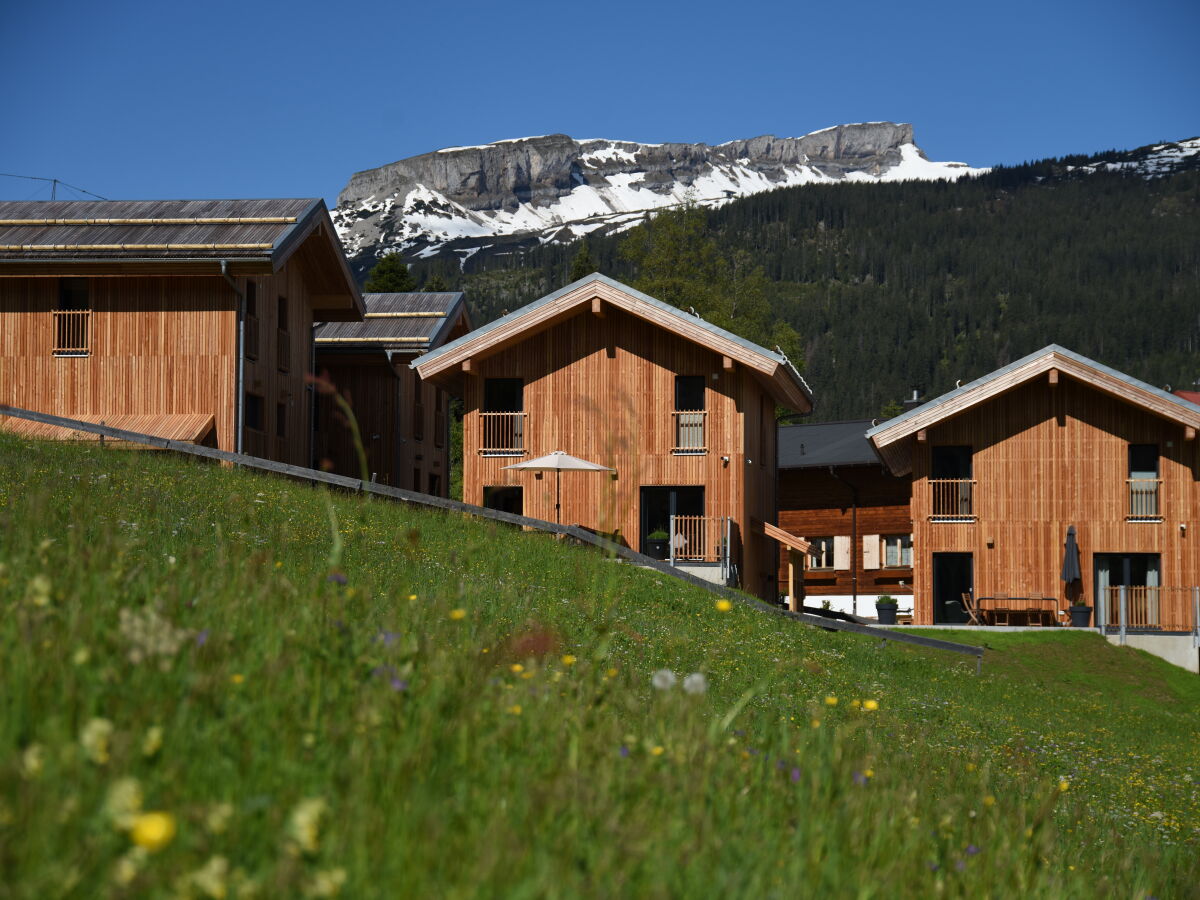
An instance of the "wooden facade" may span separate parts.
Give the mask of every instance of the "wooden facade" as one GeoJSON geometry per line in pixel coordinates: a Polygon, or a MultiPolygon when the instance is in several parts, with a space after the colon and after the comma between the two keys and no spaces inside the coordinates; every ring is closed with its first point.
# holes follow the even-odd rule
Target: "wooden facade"
{"type": "Polygon", "coordinates": [[[1200,452],[1196,436],[1200,409],[1060,348],[1049,348],[872,430],[869,435],[897,474],[911,472],[914,552],[915,621],[920,625],[959,620],[954,604],[959,588],[977,597],[1056,597],[1060,609],[1075,599],[1094,607],[1103,582],[1116,585],[1118,576],[1109,571],[1114,561],[1126,561],[1126,583],[1135,588],[1139,575],[1128,577],[1130,559],[1141,567],[1141,580],[1153,580],[1167,604],[1167,594],[1200,585],[1200,452]],[[1069,596],[1061,576],[1067,528],[1074,525],[1077,533],[1083,584],[1069,596]]]}
{"type": "MultiPolygon", "coordinates": [[[[853,465],[779,469],[779,527],[810,542],[832,539],[835,549],[833,559],[809,560],[803,583],[805,605],[814,606],[829,598],[857,597],[859,601],[844,609],[854,614],[873,615],[875,597],[890,594],[906,605],[913,591],[913,568],[911,562],[912,518],[910,509],[911,481],[906,477],[893,476],[877,463],[873,465],[853,465]],[[903,537],[909,540],[907,565],[903,552],[896,554],[895,562],[889,562],[886,540],[903,537]]],[[[787,548],[780,551],[779,584],[786,584],[787,548]]]]}
{"type": "Polygon", "coordinates": [[[464,401],[464,501],[486,505],[501,496],[518,503],[523,514],[613,533],[626,545],[647,553],[648,535],[667,525],[662,499],[669,495],[680,511],[707,520],[700,540],[712,545],[722,539],[720,521],[729,519],[742,587],[764,597],[776,599],[775,545],[761,534],[762,522],[775,522],[775,403],[780,400],[804,411],[811,408],[806,389],[786,360],[601,276],[592,276],[415,362],[424,378],[460,391],[464,401]],[[615,472],[561,472],[561,507],[556,510],[556,473],[513,470],[505,466],[557,450],[612,468],[615,472]],[[675,407],[683,383],[694,394],[684,411],[675,407]],[[493,410],[500,387],[511,394],[506,410],[493,410]]]}
{"type": "MultiPolygon", "coordinates": [[[[350,405],[357,421],[366,458],[368,480],[448,498],[451,477],[449,393],[439,386],[423,382],[411,364],[416,357],[470,331],[462,293],[364,294],[368,314],[365,322],[321,326],[316,336],[317,370],[350,405]]],[[[358,478],[362,471],[352,433],[335,398],[327,393],[317,396],[317,421],[314,434],[316,463],[338,473],[358,478]]]]}
{"type": "Polygon", "coordinates": [[[166,203],[0,204],[0,234],[20,234],[23,244],[3,243],[0,254],[0,403],[64,416],[106,421],[136,415],[147,433],[179,435],[181,421],[207,423],[187,438],[303,466],[310,463],[310,400],[304,377],[311,370],[314,309],[324,315],[361,316],[361,304],[321,201],[199,201],[209,215],[180,214],[184,201],[166,203]],[[214,240],[213,229],[257,230],[258,243],[214,240]],[[254,204],[253,215],[223,216],[211,205],[254,204]],[[189,229],[209,236],[207,248],[186,238],[189,229]],[[264,209],[283,207],[284,215],[263,216],[264,209]],[[130,229],[143,236],[124,244],[130,229]],[[144,237],[166,231],[171,237],[144,237]],[[66,229],[71,238],[53,236],[66,229]]]}

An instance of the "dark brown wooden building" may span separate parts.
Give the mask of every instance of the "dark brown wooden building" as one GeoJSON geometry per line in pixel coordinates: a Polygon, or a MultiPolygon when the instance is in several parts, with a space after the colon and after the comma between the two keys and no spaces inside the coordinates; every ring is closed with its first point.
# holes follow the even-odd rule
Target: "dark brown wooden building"
{"type": "MultiPolygon", "coordinates": [[[[803,579],[803,604],[813,607],[827,603],[833,609],[863,616],[875,616],[874,600],[881,595],[895,596],[903,608],[910,608],[913,579],[912,559],[911,478],[889,474],[866,437],[871,419],[840,422],[784,426],[779,429],[779,528],[812,544],[803,579]]],[[[780,593],[787,593],[787,551],[781,547],[779,573],[780,593]]]]}
{"type": "MultiPolygon", "coordinates": [[[[0,403],[182,440],[202,441],[221,448],[308,466],[311,456],[310,394],[304,379],[311,370],[313,320],[360,320],[364,309],[323,202],[317,199],[264,200],[0,202],[0,403]]],[[[1,426],[39,437],[66,437],[63,431],[7,418],[1,426]]]]}
{"type": "MultiPolygon", "coordinates": [[[[316,328],[316,368],[351,405],[359,427],[369,478],[392,486],[448,497],[450,476],[449,395],[443,388],[423,382],[410,364],[417,357],[471,330],[461,292],[430,292],[426,293],[365,293],[366,314],[363,322],[325,323],[316,328]]],[[[315,449],[318,464],[327,464],[337,473],[359,478],[362,471],[352,433],[332,396],[318,395],[315,449]]]]}
{"type": "Polygon", "coordinates": [[[464,500],[616,534],[631,547],[669,559],[701,574],[727,573],[750,592],[776,599],[776,544],[762,532],[775,518],[776,404],[805,413],[811,409],[811,393],[788,359],[602,275],[591,275],[421,357],[414,364],[422,378],[464,397],[464,500]],[[556,475],[507,467],[559,450],[616,471],[562,472],[560,509],[556,475]]]}

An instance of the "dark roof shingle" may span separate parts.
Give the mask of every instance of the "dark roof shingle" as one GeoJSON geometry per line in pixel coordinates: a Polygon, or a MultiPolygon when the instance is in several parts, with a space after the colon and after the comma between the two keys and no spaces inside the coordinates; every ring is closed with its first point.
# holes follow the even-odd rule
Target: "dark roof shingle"
{"type": "Polygon", "coordinates": [[[361,322],[325,322],[316,329],[314,338],[318,347],[327,349],[367,346],[381,349],[423,351],[438,346],[454,323],[463,304],[463,294],[459,292],[406,292],[402,293],[367,293],[363,295],[367,317],[361,322]]]}
{"type": "Polygon", "coordinates": [[[778,464],[780,469],[854,465],[882,464],[866,436],[866,431],[873,425],[872,420],[853,420],[830,423],[783,426],[779,427],[778,464]]]}

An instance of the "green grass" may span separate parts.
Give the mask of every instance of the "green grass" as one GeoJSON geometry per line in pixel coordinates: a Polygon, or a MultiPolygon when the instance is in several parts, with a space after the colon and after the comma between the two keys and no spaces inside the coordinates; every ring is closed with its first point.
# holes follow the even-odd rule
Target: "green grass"
{"type": "Polygon", "coordinates": [[[1184,896],[1195,893],[1200,812],[1200,679],[1087,634],[989,635],[983,678],[974,676],[974,660],[802,626],[739,606],[721,613],[710,594],[539,535],[157,454],[0,439],[0,897],[113,896],[317,896],[340,888],[343,897],[806,896],[1184,896]],[[135,778],[146,809],[170,813],[178,833],[158,852],[136,852],[113,790],[135,778]],[[706,694],[652,688],[653,672],[705,673],[706,694]],[[80,739],[97,718],[112,723],[106,749],[80,739]]]}

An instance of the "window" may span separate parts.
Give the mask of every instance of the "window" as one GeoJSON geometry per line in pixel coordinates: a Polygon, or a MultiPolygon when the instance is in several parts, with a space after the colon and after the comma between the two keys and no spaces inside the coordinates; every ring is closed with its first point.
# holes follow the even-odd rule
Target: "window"
{"type": "Polygon", "coordinates": [[[673,413],[674,425],[673,445],[672,452],[676,454],[702,454],[706,452],[705,435],[705,389],[704,376],[686,375],[677,375],[675,379],[675,409],[673,413]]]}
{"type": "Polygon", "coordinates": [[[412,370],[413,388],[413,405],[412,436],[415,441],[422,441],[424,437],[424,424],[425,412],[422,400],[422,382],[420,376],[412,370]]]}
{"type": "Polygon", "coordinates": [[[256,282],[247,280],[245,298],[244,341],[244,356],[249,359],[257,359],[259,346],[259,327],[257,286],[256,282]]]}
{"type": "Polygon", "coordinates": [[[277,326],[278,330],[285,332],[289,331],[288,322],[288,308],[287,299],[282,296],[277,297],[277,326]]]}
{"type": "Polygon", "coordinates": [[[91,308],[88,278],[59,278],[58,309],[53,313],[54,325],[54,345],[51,352],[56,356],[86,356],[90,354],[90,324],[91,308]]]}
{"type": "Polygon", "coordinates": [[[446,434],[445,397],[441,388],[436,388],[435,393],[434,426],[434,445],[438,448],[444,447],[446,434]]]}
{"type": "Polygon", "coordinates": [[[428,477],[428,494],[435,496],[441,496],[440,475],[431,473],[428,477]]]}
{"type": "Polygon", "coordinates": [[[1160,521],[1159,493],[1161,484],[1159,476],[1159,449],[1157,444],[1130,444],[1128,450],[1129,519],[1137,521],[1160,521]]]}
{"type": "Polygon", "coordinates": [[[887,535],[882,538],[884,549],[884,567],[912,567],[912,544],[911,535],[887,535]]]}
{"type": "Polygon", "coordinates": [[[421,481],[421,471],[419,467],[414,467],[412,474],[412,491],[420,492],[422,488],[421,481]]]}
{"type": "Polygon", "coordinates": [[[523,410],[523,381],[519,378],[487,378],[484,382],[484,403],[480,418],[482,429],[482,437],[479,451],[486,455],[522,455],[524,451],[525,414],[523,410]]]}
{"type": "Polygon", "coordinates": [[[257,431],[263,431],[263,397],[247,392],[244,398],[244,407],[243,414],[245,427],[257,431]]]}
{"type": "Polygon", "coordinates": [[[810,554],[810,569],[827,569],[832,570],[834,566],[834,537],[820,537],[808,539],[811,545],[810,554]]]}
{"type": "Polygon", "coordinates": [[[975,518],[973,503],[972,447],[968,446],[932,446],[930,463],[931,517],[933,521],[952,522],[973,522],[975,518]]]}
{"type": "Polygon", "coordinates": [[[286,403],[277,403],[276,418],[276,433],[277,437],[282,438],[286,437],[286,426],[287,410],[286,403]]]}
{"type": "Polygon", "coordinates": [[[290,370],[290,338],[288,324],[288,307],[286,298],[281,296],[277,298],[277,368],[281,371],[286,372],[290,370]]]}

